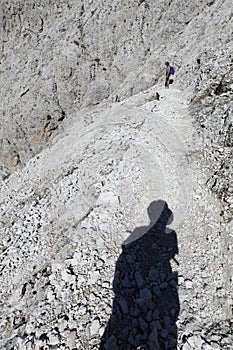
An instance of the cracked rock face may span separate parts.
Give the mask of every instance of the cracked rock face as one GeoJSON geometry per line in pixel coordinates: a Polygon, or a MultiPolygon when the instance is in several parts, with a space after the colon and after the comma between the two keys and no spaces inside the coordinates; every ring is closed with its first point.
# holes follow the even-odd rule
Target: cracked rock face
{"type": "Polygon", "coordinates": [[[163,0],[156,3],[152,1],[130,1],[125,4],[120,0],[114,3],[103,1],[51,1],[45,6],[44,1],[12,1],[2,0],[1,5],[1,51],[0,66],[2,83],[0,88],[2,108],[1,119],[1,159],[4,177],[10,172],[24,165],[33,156],[49,144],[54,135],[62,132],[62,125],[82,107],[95,105],[106,99],[119,100],[150,87],[161,77],[164,61],[169,56],[177,68],[183,67],[181,76],[185,76],[186,86],[188,81],[185,69],[190,60],[190,46],[195,40],[198,44],[195,49],[191,48],[193,56],[208,48],[221,46],[221,37],[226,40],[227,32],[230,28],[230,22],[217,17],[217,13],[225,13],[222,17],[226,18],[230,13],[230,1],[224,1],[222,5],[217,1],[195,1],[166,4],[163,0]],[[215,23],[219,22],[217,39],[213,32],[215,23]],[[205,29],[207,43],[200,40],[205,29]]]}
{"type": "Polygon", "coordinates": [[[208,54],[204,53],[199,58],[203,65],[195,64],[194,71],[196,76],[195,83],[195,87],[193,99],[190,107],[192,112],[195,116],[196,124],[199,133],[203,139],[204,147],[203,151],[205,159],[212,170],[209,175],[207,185],[221,200],[224,204],[225,208],[223,214],[225,221],[230,221],[232,214],[232,197],[233,193],[232,182],[233,167],[232,169],[233,123],[233,70],[232,45],[229,45],[230,49],[226,48],[216,51],[209,51],[208,54]]]}
{"type": "Polygon", "coordinates": [[[1,39],[0,68],[1,121],[0,208],[0,311],[1,349],[122,350],[191,350],[232,349],[232,184],[232,5],[230,0],[167,2],[163,0],[115,1],[39,1],[3,0],[0,5],[1,39]],[[175,68],[174,82],[168,90],[164,86],[164,63],[167,59],[175,68]]]}

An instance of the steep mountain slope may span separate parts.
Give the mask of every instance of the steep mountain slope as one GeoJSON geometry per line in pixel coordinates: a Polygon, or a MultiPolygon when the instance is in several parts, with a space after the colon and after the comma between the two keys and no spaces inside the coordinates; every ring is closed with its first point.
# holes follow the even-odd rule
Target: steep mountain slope
{"type": "MultiPolygon", "coordinates": [[[[175,230],[179,245],[178,266],[172,262],[172,267],[179,275],[180,316],[178,325],[179,347],[185,349],[208,348],[208,344],[217,344],[226,350],[231,341],[228,321],[230,317],[230,254],[227,233],[223,231],[219,203],[206,191],[205,180],[193,142],[191,121],[188,111],[188,96],[175,89],[166,90],[161,86],[156,86],[160,93],[160,100],[154,100],[154,89],[109,106],[104,104],[82,114],[77,122],[67,130],[67,136],[58,139],[50,149],[44,151],[21,171],[14,174],[4,182],[1,190],[2,246],[1,299],[2,303],[1,324],[3,337],[1,348],[35,349],[45,346],[58,349],[97,349],[111,311],[112,289],[110,283],[114,275],[115,263],[121,251],[121,245],[135,228],[144,226],[137,236],[131,236],[130,242],[135,241],[150,228],[145,212],[150,203],[158,199],[166,200],[174,215],[174,221],[171,227],[175,230]]],[[[156,327],[160,344],[170,344],[167,349],[174,348],[169,337],[170,332],[163,323],[163,315],[156,327]]],[[[157,220],[164,207],[161,203],[153,214],[153,224],[157,220]]],[[[106,339],[105,349],[118,348],[116,344],[106,339]]],[[[142,276],[142,289],[147,276],[142,276]]],[[[125,303],[129,302],[126,294],[125,303]]]]}
{"type": "Polygon", "coordinates": [[[232,285],[232,184],[232,7],[230,1],[130,1],[51,1],[5,1],[1,1],[1,102],[1,188],[0,193],[1,231],[1,317],[1,349],[110,349],[231,349],[233,341],[231,327],[232,285]],[[164,87],[164,63],[167,59],[174,64],[176,71],[174,84],[167,91],[164,87]],[[171,211],[175,217],[172,224],[168,219],[162,229],[161,217],[171,211]],[[156,239],[147,235],[150,245],[141,236],[150,230],[156,233],[156,239]],[[163,237],[173,237],[173,246],[163,237]]]}
{"type": "MultiPolygon", "coordinates": [[[[231,22],[231,1],[159,1],[128,1],[126,5],[121,1],[110,2],[102,1],[48,1],[45,6],[44,1],[12,1],[2,0],[1,5],[1,83],[0,91],[2,104],[1,123],[1,157],[6,174],[20,166],[46,146],[54,134],[61,131],[61,124],[83,106],[96,104],[107,98],[113,101],[125,98],[152,86],[162,76],[164,60],[168,58],[175,64],[177,71],[181,68],[178,79],[182,80],[183,87],[187,87],[194,77],[188,66],[196,61],[196,56],[213,51],[217,57],[219,50],[226,50],[225,62],[227,62],[227,52],[231,52],[229,41],[232,29],[231,22]]],[[[228,69],[227,64],[223,72],[227,73],[228,69]]]]}

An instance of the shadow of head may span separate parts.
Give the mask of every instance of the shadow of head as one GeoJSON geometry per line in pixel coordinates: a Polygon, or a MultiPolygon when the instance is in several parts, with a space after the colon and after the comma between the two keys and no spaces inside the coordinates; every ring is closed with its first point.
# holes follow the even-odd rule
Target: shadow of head
{"type": "Polygon", "coordinates": [[[133,232],[131,232],[130,236],[124,241],[123,246],[133,242],[137,240],[148,232],[152,227],[156,227],[160,230],[165,231],[167,225],[170,225],[174,219],[172,211],[169,209],[168,205],[165,201],[161,200],[159,200],[151,202],[147,209],[147,213],[150,220],[150,222],[148,226],[143,226],[135,228],[133,232]]]}
{"type": "Polygon", "coordinates": [[[157,223],[159,223],[163,225],[163,226],[170,225],[172,222],[174,218],[172,211],[169,209],[168,205],[165,201],[161,200],[159,200],[151,202],[147,209],[147,212],[150,219],[151,224],[154,225],[157,223]]]}

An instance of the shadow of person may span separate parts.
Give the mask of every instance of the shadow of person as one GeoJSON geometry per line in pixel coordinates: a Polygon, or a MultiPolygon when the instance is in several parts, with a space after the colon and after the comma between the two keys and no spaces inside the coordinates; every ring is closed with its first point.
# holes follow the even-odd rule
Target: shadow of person
{"type": "Polygon", "coordinates": [[[148,214],[150,218],[150,224],[145,227],[136,228],[131,234],[122,247],[122,252],[117,261],[113,283],[113,288],[115,296],[113,302],[112,313],[101,339],[100,350],[134,350],[138,349],[143,350],[173,350],[177,348],[177,330],[176,323],[180,309],[177,286],[178,280],[177,272],[173,272],[169,261],[173,258],[176,263],[175,256],[178,252],[177,237],[175,231],[169,230],[166,226],[171,223],[173,216],[171,211],[165,201],[160,200],[152,202],[148,208],[148,214]]]}

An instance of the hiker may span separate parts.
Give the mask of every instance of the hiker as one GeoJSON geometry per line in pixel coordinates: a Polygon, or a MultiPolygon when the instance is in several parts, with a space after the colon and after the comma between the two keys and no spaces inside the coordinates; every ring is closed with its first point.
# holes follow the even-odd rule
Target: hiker
{"type": "Polygon", "coordinates": [[[168,61],[165,62],[166,70],[166,74],[165,87],[168,88],[169,88],[170,71],[170,65],[168,61]]]}
{"type": "Polygon", "coordinates": [[[172,75],[174,75],[175,72],[174,67],[170,66],[169,62],[166,61],[165,63],[166,67],[166,74],[165,87],[169,88],[169,85],[173,83],[173,79],[170,79],[171,74],[172,75]]]}

